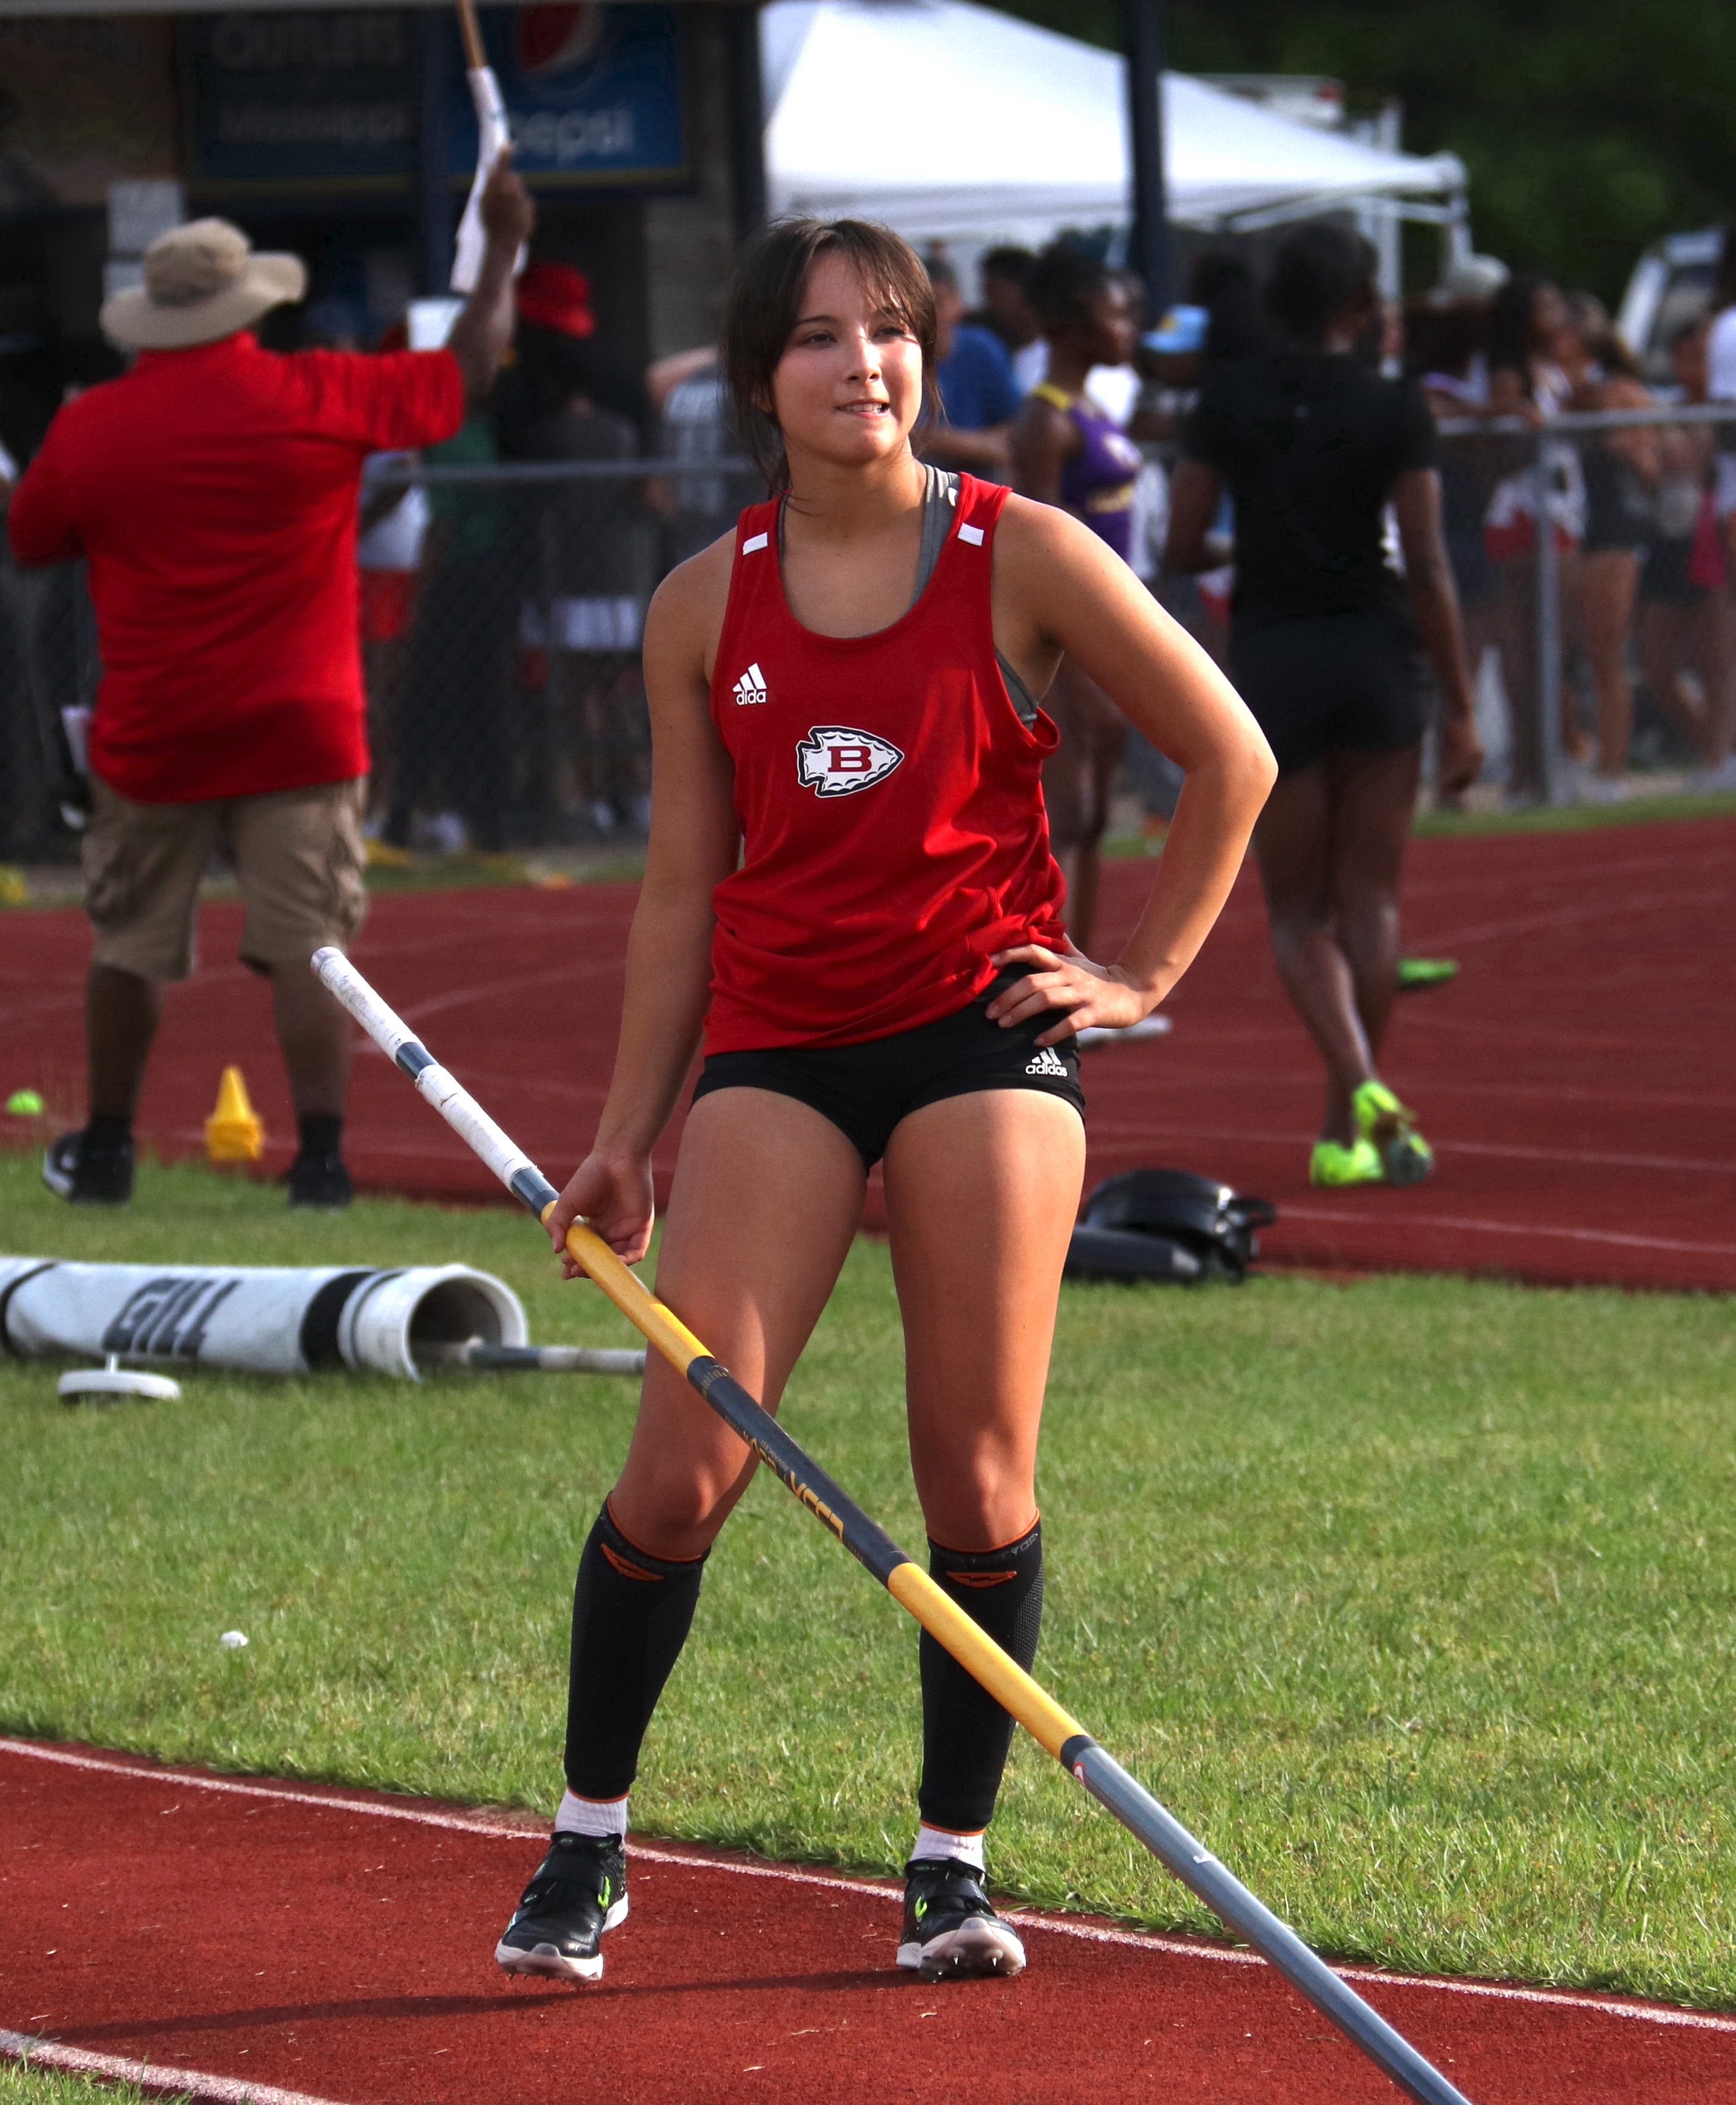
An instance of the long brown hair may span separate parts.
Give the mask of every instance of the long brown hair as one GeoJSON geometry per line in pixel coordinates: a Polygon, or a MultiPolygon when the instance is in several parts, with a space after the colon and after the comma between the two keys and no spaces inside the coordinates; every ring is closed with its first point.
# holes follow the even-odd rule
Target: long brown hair
{"type": "Polygon", "coordinates": [[[852,218],[831,221],[800,217],[773,222],[751,238],[737,261],[727,297],[723,331],[723,368],[740,434],[773,492],[789,487],[789,469],[781,433],[770,409],[773,377],[800,314],[804,287],[811,269],[822,256],[839,253],[853,266],[868,292],[901,319],[922,349],[924,403],[931,416],[937,405],[933,377],[937,346],[936,311],[931,281],[921,261],[902,239],[886,227],[852,218]]]}

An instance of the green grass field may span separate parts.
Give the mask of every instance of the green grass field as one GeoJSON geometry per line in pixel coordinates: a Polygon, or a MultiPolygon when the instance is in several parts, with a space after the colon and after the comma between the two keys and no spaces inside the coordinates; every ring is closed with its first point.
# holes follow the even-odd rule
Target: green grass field
{"type": "Polygon", "coordinates": [[[146,2094],[132,2085],[102,2083],[0,2061],[0,2105],[177,2105],[177,2100],[159,2091],[146,2094]]]}
{"type": "MultiPolygon", "coordinates": [[[[1340,1285],[1280,1276],[1235,1290],[1066,1289],[1041,1473],[1051,1576],[1040,1677],[1304,1936],[1332,1952],[1400,1966],[1623,1988],[1705,2004],[1736,2006],[1736,1352],[1729,1302],[1403,1277],[1340,1285]]],[[[0,1728],[217,1764],[548,1808],[556,1796],[572,1560],[627,1441],[634,1397],[629,1382],[449,1377],[419,1388],[331,1375],[284,1382],[189,1374],[181,1404],[65,1410],[47,1366],[0,1368],[8,1474],[0,1535],[0,1728]]],[[[889,1871],[907,1846],[916,1752],[914,1629],[777,1486],[760,1482],[714,1556],[696,1633],[654,1729],[634,1811],[645,1829],[785,1856],[889,1871]]],[[[512,1281],[542,1341],[624,1342],[624,1327],[588,1286],[564,1286],[523,1216],[370,1202],[333,1221],[288,1218],[277,1193],[193,1169],[147,1173],[129,1214],[69,1211],[13,1156],[0,1157],[0,1249],[32,1254],[263,1263],[472,1261],[512,1281]]],[[[786,1416],[799,1437],[909,1546],[921,1544],[900,1428],[900,1339],[884,1249],[861,1243],[792,1389],[786,1416]]],[[[1018,1750],[994,1839],[998,1882],[1040,1903],[1088,1906],[1155,1926],[1209,1929],[1209,1918],[1042,1755],[1018,1750]]]]}

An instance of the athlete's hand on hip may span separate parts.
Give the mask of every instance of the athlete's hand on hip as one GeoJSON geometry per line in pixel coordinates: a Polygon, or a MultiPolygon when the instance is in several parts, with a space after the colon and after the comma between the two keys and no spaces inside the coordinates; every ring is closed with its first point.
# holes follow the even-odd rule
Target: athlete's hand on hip
{"type": "Polygon", "coordinates": [[[1457,794],[1470,788],[1479,779],[1486,758],[1473,720],[1468,717],[1448,713],[1440,724],[1438,766],[1438,786],[1442,793],[1457,794]]]}
{"type": "Polygon", "coordinates": [[[564,1276],[569,1279],[584,1276],[584,1269],[566,1249],[566,1234],[580,1216],[625,1263],[637,1263],[648,1249],[655,1214],[651,1169],[648,1156],[597,1151],[590,1154],[570,1179],[546,1219],[545,1227],[562,1260],[564,1276]]]}
{"type": "Polygon", "coordinates": [[[1086,1027],[1125,1028],[1142,1020],[1158,1003],[1117,967],[1098,964],[1068,941],[1060,951],[1029,944],[995,954],[991,961],[998,968],[1027,963],[1037,968],[999,994],[986,1011],[989,1017],[1008,1028],[1054,1009],[1067,1011],[1066,1019],[1038,1036],[1036,1045],[1046,1048],[1086,1027]]]}

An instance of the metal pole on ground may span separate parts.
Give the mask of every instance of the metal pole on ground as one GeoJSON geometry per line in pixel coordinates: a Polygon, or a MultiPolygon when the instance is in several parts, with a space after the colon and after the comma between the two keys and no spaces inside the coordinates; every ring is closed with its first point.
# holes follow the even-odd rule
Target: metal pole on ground
{"type": "MultiPolygon", "coordinates": [[[[1019,1724],[1161,1862],[1366,2054],[1417,2105],[1470,2105],[1470,2101],[1237,1879],[937,1585],[810,1456],[588,1226],[580,1220],[568,1231],[566,1247],[591,1279],[795,1496],[1019,1724]]],[[[334,947],[315,951],[310,964],[320,981],[497,1177],[540,1220],[546,1220],[559,1197],[553,1185],[334,947]]]]}
{"type": "Polygon", "coordinates": [[[1144,280],[1152,314],[1161,315],[1170,304],[1172,261],[1167,212],[1161,96],[1167,42],[1167,0],[1122,0],[1123,47],[1125,51],[1131,185],[1131,222],[1127,261],[1144,280]]]}

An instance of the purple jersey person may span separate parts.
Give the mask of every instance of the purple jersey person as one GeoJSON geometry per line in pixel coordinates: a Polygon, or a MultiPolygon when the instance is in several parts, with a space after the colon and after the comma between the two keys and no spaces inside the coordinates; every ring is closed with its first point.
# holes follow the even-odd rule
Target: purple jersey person
{"type": "Polygon", "coordinates": [[[1106,414],[1082,394],[1073,395],[1047,380],[1031,391],[1034,396],[1069,417],[1080,438],[1079,448],[1063,464],[1059,485],[1060,504],[1085,522],[1124,561],[1131,561],[1133,506],[1135,481],[1143,464],[1143,454],[1106,414]]]}

